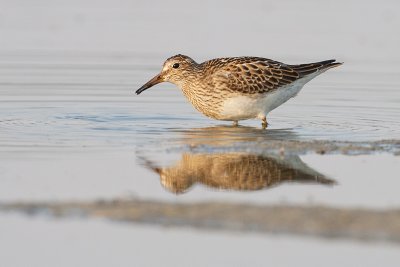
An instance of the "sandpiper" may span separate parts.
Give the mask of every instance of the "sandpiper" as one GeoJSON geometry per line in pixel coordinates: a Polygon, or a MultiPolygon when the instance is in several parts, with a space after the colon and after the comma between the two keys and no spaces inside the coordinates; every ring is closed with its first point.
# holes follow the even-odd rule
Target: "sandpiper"
{"type": "Polygon", "coordinates": [[[315,184],[334,185],[336,182],[321,174],[307,166],[297,155],[287,155],[283,157],[271,155],[264,155],[250,154],[243,152],[230,152],[228,153],[213,153],[209,154],[197,153],[183,153],[181,159],[173,165],[169,166],[158,166],[149,160],[144,159],[144,165],[160,175],[160,183],[168,190],[177,194],[184,193],[196,183],[202,184],[212,188],[247,191],[259,190],[273,187],[285,182],[305,183],[315,184]]]}
{"type": "Polygon", "coordinates": [[[343,64],[331,59],[319,62],[296,65],[290,65],[269,59],[258,57],[236,57],[212,59],[199,64],[189,57],[181,54],[166,59],[161,72],[137,90],[135,94],[139,94],[145,90],[161,82],[170,82],[180,87],[186,97],[196,109],[208,117],[219,120],[232,121],[234,125],[238,126],[238,121],[255,118],[261,119],[263,128],[267,127],[267,114],[297,94],[307,82],[329,69],[343,64]]]}

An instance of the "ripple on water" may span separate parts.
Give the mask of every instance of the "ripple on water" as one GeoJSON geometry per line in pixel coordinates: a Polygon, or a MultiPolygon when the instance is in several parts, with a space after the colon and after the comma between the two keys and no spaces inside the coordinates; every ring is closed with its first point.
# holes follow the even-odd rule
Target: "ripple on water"
{"type": "Polygon", "coordinates": [[[13,68],[0,68],[0,73],[6,82],[0,85],[1,102],[0,113],[0,140],[2,147],[10,144],[55,145],[73,146],[90,144],[118,146],[151,144],[155,146],[185,139],[187,132],[203,140],[235,140],[250,139],[254,141],[264,141],[272,139],[366,141],[388,139],[399,139],[400,127],[400,95],[398,74],[392,71],[391,73],[378,72],[371,76],[371,70],[352,72],[344,69],[330,73],[330,80],[318,79],[307,85],[295,100],[291,100],[272,112],[269,117],[270,128],[266,131],[259,130],[259,121],[255,120],[243,121],[240,125],[253,127],[254,131],[243,128],[226,127],[217,132],[211,128],[222,125],[229,126],[231,122],[219,122],[204,117],[193,109],[173,85],[163,84],[140,96],[133,95],[133,88],[139,86],[138,81],[145,81],[148,77],[148,72],[158,69],[154,66],[135,64],[135,58],[131,58],[132,62],[120,62],[121,58],[110,58],[99,67],[95,57],[81,57],[89,62],[78,61],[78,65],[68,59],[54,55],[54,59],[45,58],[50,62],[41,62],[42,57],[37,57],[28,65],[22,62],[10,62],[13,68]]]}

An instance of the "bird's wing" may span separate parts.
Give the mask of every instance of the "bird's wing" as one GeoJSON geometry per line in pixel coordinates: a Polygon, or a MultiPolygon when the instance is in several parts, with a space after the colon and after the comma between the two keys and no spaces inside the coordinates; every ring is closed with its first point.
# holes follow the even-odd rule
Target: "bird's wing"
{"type": "Polygon", "coordinates": [[[301,78],[301,74],[285,64],[267,59],[259,58],[237,58],[221,66],[212,74],[212,81],[215,88],[222,88],[234,92],[238,92],[246,94],[254,94],[270,92],[280,87],[291,83],[300,78],[301,78]]]}
{"type": "Polygon", "coordinates": [[[212,81],[214,88],[221,88],[233,92],[239,92],[245,94],[256,94],[270,92],[275,90],[282,86],[289,84],[303,77],[315,72],[337,66],[342,63],[333,62],[336,60],[329,60],[313,63],[297,65],[289,65],[269,59],[252,57],[243,57],[239,58],[228,58],[222,61],[222,64],[216,67],[214,72],[212,75],[212,81]]]}

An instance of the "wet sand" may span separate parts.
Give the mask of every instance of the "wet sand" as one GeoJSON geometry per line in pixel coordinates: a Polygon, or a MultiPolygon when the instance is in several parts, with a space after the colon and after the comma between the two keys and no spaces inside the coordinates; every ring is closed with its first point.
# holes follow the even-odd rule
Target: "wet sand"
{"type": "Polygon", "coordinates": [[[288,206],[284,205],[272,206],[223,203],[206,203],[176,204],[157,201],[135,200],[113,200],[109,201],[61,203],[20,203],[0,205],[0,210],[5,211],[19,212],[30,216],[37,215],[70,218],[79,218],[86,219],[91,217],[109,219],[115,221],[173,227],[187,227],[214,230],[249,232],[257,232],[271,234],[285,234],[367,241],[381,241],[400,243],[400,209],[375,210],[371,209],[343,209],[320,206],[288,206]]]}

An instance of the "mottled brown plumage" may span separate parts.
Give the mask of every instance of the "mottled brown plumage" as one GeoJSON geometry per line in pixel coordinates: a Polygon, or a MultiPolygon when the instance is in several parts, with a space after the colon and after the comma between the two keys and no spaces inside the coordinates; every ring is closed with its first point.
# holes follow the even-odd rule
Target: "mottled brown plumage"
{"type": "Polygon", "coordinates": [[[184,193],[193,185],[197,183],[213,188],[244,191],[259,190],[276,186],[284,182],[310,183],[331,185],[336,182],[315,171],[302,162],[298,156],[289,156],[282,158],[278,156],[270,155],[269,156],[243,153],[199,154],[195,154],[185,153],[176,165],[165,167],[157,167],[147,161],[148,167],[152,169],[160,175],[161,183],[165,188],[174,193],[184,193]]]}
{"type": "Polygon", "coordinates": [[[313,63],[297,65],[290,65],[264,58],[256,57],[237,57],[213,59],[199,64],[189,57],[182,55],[177,55],[167,59],[160,74],[155,77],[135,92],[138,94],[156,84],[165,81],[173,83],[180,87],[187,98],[195,108],[207,116],[215,119],[236,121],[244,119],[255,118],[265,119],[267,113],[296,95],[306,82],[328,69],[341,65],[333,60],[329,60],[313,63]]]}

